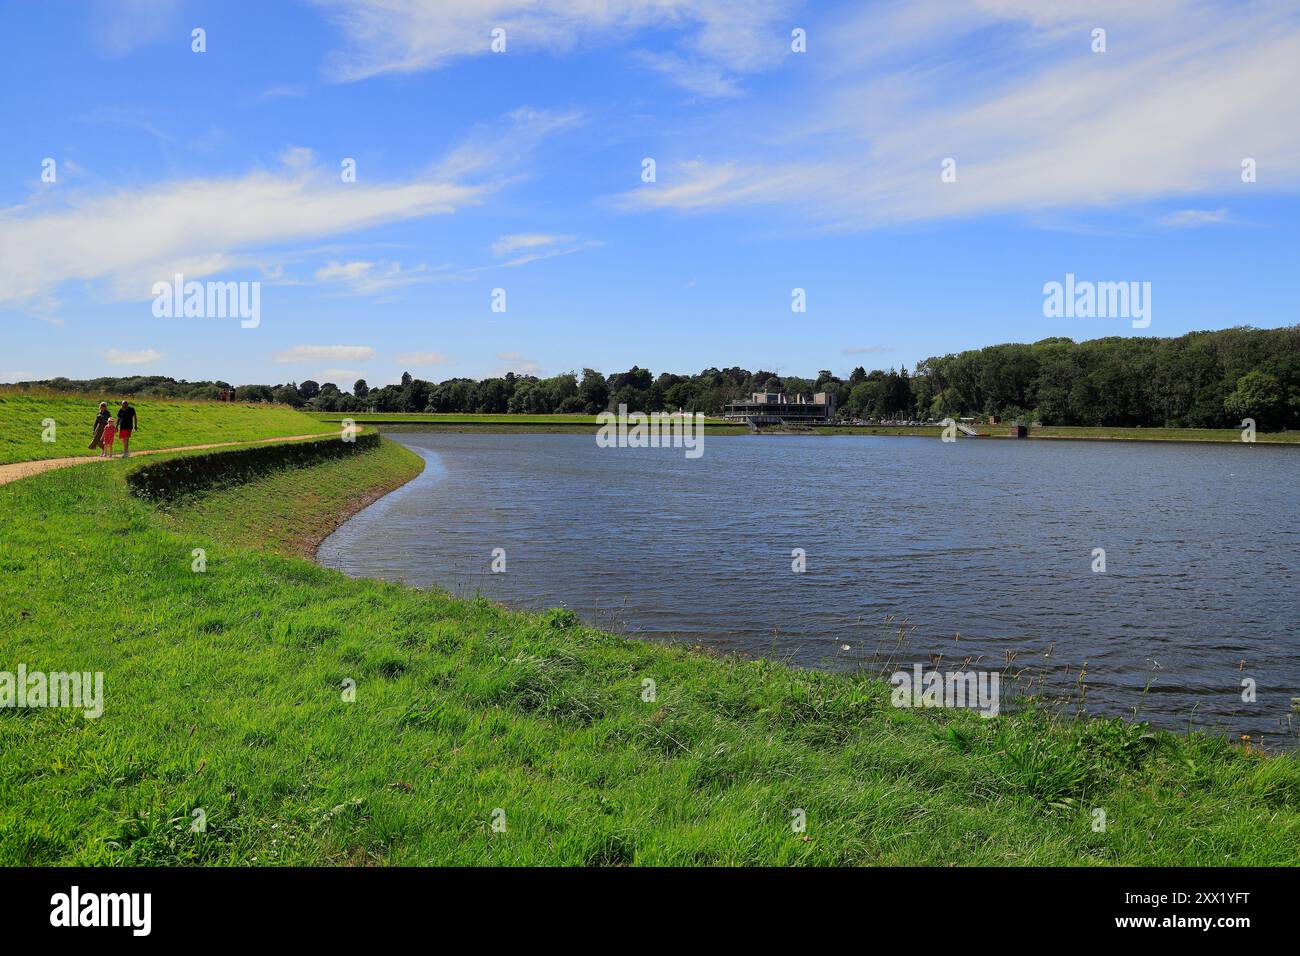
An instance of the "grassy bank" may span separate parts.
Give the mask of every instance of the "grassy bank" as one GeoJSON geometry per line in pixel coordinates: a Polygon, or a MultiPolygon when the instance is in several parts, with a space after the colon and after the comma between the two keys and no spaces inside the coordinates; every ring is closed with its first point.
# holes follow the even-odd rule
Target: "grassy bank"
{"type": "Polygon", "coordinates": [[[348,517],[417,475],[423,468],[423,459],[394,442],[385,441],[377,451],[351,459],[334,460],[305,470],[290,470],[272,474],[218,493],[199,496],[180,505],[160,509],[161,524],[181,534],[216,539],[228,545],[312,558],[319,543],[348,517]]]}
{"type": "Polygon", "coordinates": [[[447,864],[1294,864],[1300,861],[1300,758],[1253,754],[1222,739],[1154,734],[1116,721],[1056,721],[1030,711],[986,720],[967,712],[898,710],[877,681],[623,640],[583,626],[563,610],[531,615],[380,582],[351,580],[294,556],[375,489],[398,484],[421,467],[412,453],[387,442],[380,449],[159,508],[125,493],[123,461],[47,474],[0,487],[0,670],[85,670],[105,673],[105,711],[97,720],[66,710],[0,709],[0,863],[170,864],[447,864]],[[203,809],[206,832],[190,832],[195,808],[203,809]],[[206,551],[206,571],[192,571],[196,547],[206,551]],[[806,812],[806,833],[790,826],[796,810],[806,812]],[[1106,830],[1093,830],[1095,807],[1106,812],[1106,830]],[[654,680],[655,700],[642,699],[646,679],[654,680]]]}
{"type": "MultiPolygon", "coordinates": [[[[328,432],[332,427],[285,406],[192,401],[143,397],[132,401],[139,415],[139,427],[131,440],[132,451],[328,432]]],[[[115,417],[120,396],[93,397],[54,392],[34,393],[15,390],[0,390],[0,419],[6,426],[0,430],[0,464],[62,457],[93,456],[98,453],[88,449],[99,400],[109,401],[110,411],[115,417]],[[52,433],[48,427],[47,418],[56,423],[52,433]]],[[[120,441],[114,449],[120,453],[120,441]]]]}
{"type": "MultiPolygon", "coordinates": [[[[1038,426],[1031,430],[1030,437],[1049,439],[1161,441],[1242,443],[1242,430],[1238,428],[1222,429],[1194,428],[1122,428],[1079,426],[1038,426]]],[[[1300,443],[1300,431],[1274,432],[1270,433],[1259,431],[1255,440],[1261,443],[1300,443]]],[[[989,429],[995,433],[1007,431],[1003,426],[979,426],[978,430],[989,429]]]]}

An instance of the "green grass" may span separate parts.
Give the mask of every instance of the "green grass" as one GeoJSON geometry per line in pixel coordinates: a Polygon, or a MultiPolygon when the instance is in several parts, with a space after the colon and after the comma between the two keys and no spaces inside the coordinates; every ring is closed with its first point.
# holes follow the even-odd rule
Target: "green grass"
{"type": "MultiPolygon", "coordinates": [[[[206,402],[144,397],[133,401],[141,425],[131,439],[131,451],[328,432],[332,427],[285,406],[206,402]]],[[[54,458],[96,455],[88,447],[99,400],[108,401],[114,417],[121,397],[68,395],[60,393],[26,393],[15,389],[0,391],[0,419],[6,426],[0,430],[0,464],[54,458]],[[54,442],[45,442],[46,419],[54,419],[54,442]]],[[[121,443],[117,442],[114,451],[120,455],[121,443]]]]}
{"type": "Polygon", "coordinates": [[[0,864],[1162,864],[1300,864],[1300,759],[1247,752],[1223,739],[1156,734],[1118,721],[1056,721],[1032,710],[985,720],[967,712],[894,710],[882,683],[624,640],[582,625],[566,611],[518,614],[485,602],[342,576],[292,556],[316,520],[331,521],[367,488],[402,481],[420,467],[412,453],[387,442],[380,450],[231,487],[162,511],[125,493],[122,461],[37,475],[0,488],[0,670],[91,670],[105,673],[105,712],[97,721],[66,710],[0,709],[0,864]],[[206,833],[189,832],[194,808],[206,812],[206,833]],[[206,549],[206,572],[191,571],[194,548],[206,549]],[[791,831],[794,810],[806,811],[806,833],[791,831]],[[1106,831],[1092,830],[1094,807],[1106,810],[1106,831]],[[656,682],[657,700],[641,699],[645,679],[656,682]],[[340,693],[347,679],[357,682],[354,703],[340,693]],[[505,832],[491,829],[496,809],[504,810],[505,832]]]}
{"type": "MultiPolygon", "coordinates": [[[[1039,438],[1124,440],[1214,442],[1242,443],[1242,431],[1238,428],[1220,429],[1198,428],[1128,428],[1073,426],[1033,427],[1030,437],[1039,438]]],[[[1300,442],[1300,431],[1268,432],[1259,431],[1256,435],[1256,442],[1291,443],[1300,442]]],[[[1008,426],[978,426],[979,431],[987,429],[996,434],[1005,433],[1008,426]]]]}
{"type": "Polygon", "coordinates": [[[163,526],[179,532],[219,539],[225,544],[312,557],[319,542],[343,520],[380,496],[416,476],[423,469],[423,460],[395,442],[385,441],[376,452],[320,464],[305,471],[287,469],[214,494],[206,494],[160,511],[163,526]]]}

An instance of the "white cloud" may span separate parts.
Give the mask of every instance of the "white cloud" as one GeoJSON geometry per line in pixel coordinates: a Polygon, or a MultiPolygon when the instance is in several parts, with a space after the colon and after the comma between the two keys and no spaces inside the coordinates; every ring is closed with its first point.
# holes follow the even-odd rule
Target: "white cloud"
{"type": "Polygon", "coordinates": [[[831,227],[866,228],[893,222],[1064,208],[1100,207],[1193,194],[1300,187],[1300,9],[1268,6],[1212,6],[1192,0],[1164,0],[1148,5],[1108,2],[1103,8],[1072,2],[1048,4],[1017,0],[922,1],[881,5],[832,29],[810,30],[810,45],[820,41],[825,49],[815,77],[819,104],[800,119],[783,104],[762,103],[737,113],[715,139],[732,145],[701,156],[698,147],[676,161],[660,154],[658,181],[620,196],[625,208],[696,211],[780,203],[831,227]],[[1108,53],[1091,53],[1089,31],[1102,20],[1108,29],[1108,53]],[[1259,160],[1259,183],[1241,183],[1241,161],[1248,156],[1259,160]],[[969,49],[997,36],[999,56],[969,56],[969,49]],[[940,162],[949,156],[957,161],[957,182],[941,182],[940,162]]]}
{"type": "Polygon", "coordinates": [[[118,365],[132,365],[136,366],[154,364],[160,361],[164,354],[153,349],[149,349],[137,351],[128,351],[120,350],[114,347],[107,350],[103,355],[108,363],[118,365]]]}
{"type": "Polygon", "coordinates": [[[298,85],[283,84],[266,89],[255,98],[255,102],[264,102],[272,100],[288,98],[299,98],[305,96],[307,91],[305,87],[298,85]]]}
{"type": "Polygon", "coordinates": [[[490,55],[492,29],[506,30],[507,51],[566,53],[579,45],[626,40],[647,29],[673,33],[680,52],[669,55],[645,54],[642,61],[686,88],[707,95],[733,95],[736,90],[734,74],[771,68],[789,53],[789,28],[783,17],[796,5],[788,0],[602,0],[549,0],[545,4],[530,0],[317,0],[344,33],[350,48],[330,58],[330,72],[339,80],[350,81],[385,73],[435,69],[462,57],[490,55]]]}
{"type": "Polygon", "coordinates": [[[742,91],[738,78],[728,73],[716,64],[687,58],[674,53],[662,54],[638,50],[637,61],[648,68],[663,75],[682,88],[700,95],[713,98],[727,98],[740,96],[742,91]]]}
{"type": "Polygon", "coordinates": [[[374,349],[368,346],[322,345],[298,345],[272,356],[274,361],[281,364],[329,361],[347,361],[351,362],[366,361],[374,357],[375,353],[374,349]]]}
{"type": "Polygon", "coordinates": [[[358,379],[364,378],[364,373],[357,370],[332,368],[321,371],[319,381],[324,382],[331,381],[338,385],[344,390],[350,390],[352,384],[358,379]]]}
{"type": "Polygon", "coordinates": [[[413,367],[427,367],[447,364],[451,362],[450,357],[442,353],[434,351],[427,351],[423,352],[403,352],[396,355],[397,364],[413,367]]]}
{"type": "Polygon", "coordinates": [[[868,355],[882,354],[894,351],[893,347],[881,346],[857,346],[843,349],[843,354],[847,356],[868,355]]]}
{"type": "Polygon", "coordinates": [[[1219,224],[1227,221],[1228,213],[1226,209],[1204,210],[1188,209],[1169,214],[1160,219],[1161,224],[1174,227],[1193,227],[1207,225],[1219,224]]]}
{"type": "Polygon", "coordinates": [[[502,363],[490,373],[490,377],[502,377],[512,371],[517,375],[529,375],[542,376],[542,367],[538,362],[515,351],[505,351],[496,353],[497,360],[502,363]]]}
{"type": "MultiPolygon", "coordinates": [[[[89,15],[92,25],[91,32],[99,46],[111,55],[124,56],[138,48],[160,40],[177,30],[180,0],[97,0],[89,15]]],[[[176,33],[177,42],[189,43],[189,28],[176,33]]]]}
{"type": "Polygon", "coordinates": [[[576,241],[574,236],[540,234],[513,234],[500,236],[492,247],[493,254],[499,258],[518,251],[523,253],[500,265],[506,267],[515,267],[531,262],[570,254],[602,245],[594,240],[576,241]]]}
{"type": "MultiPolygon", "coordinates": [[[[383,224],[449,213],[480,202],[503,182],[468,184],[463,179],[486,173],[500,174],[546,136],[577,121],[576,115],[523,109],[510,113],[503,122],[484,124],[442,161],[421,175],[404,181],[341,183],[338,168],[317,163],[312,151],[298,146],[285,151],[275,169],[254,171],[237,178],[180,180],[92,194],[76,190],[42,191],[32,203],[0,209],[0,304],[46,300],[62,283],[104,281],[118,298],[147,299],[153,283],[182,271],[190,280],[239,268],[266,267],[266,247],[339,235],[383,224]]],[[[400,264],[374,263],[379,273],[362,279],[371,289],[416,281],[415,269],[403,270],[400,264]]]]}
{"type": "Polygon", "coordinates": [[[317,270],[316,279],[320,281],[343,280],[354,280],[365,276],[373,269],[375,262],[353,261],[343,264],[332,262],[328,265],[317,270]]]}
{"type": "Polygon", "coordinates": [[[316,271],[315,277],[318,282],[341,284],[349,294],[371,294],[420,282],[432,281],[428,266],[424,263],[404,270],[400,262],[379,262],[355,260],[342,263],[332,262],[316,271]]]}
{"type": "Polygon", "coordinates": [[[532,249],[570,241],[575,237],[568,236],[541,234],[511,234],[499,237],[493,244],[492,249],[493,255],[500,257],[522,249],[532,249]]]}
{"type": "Polygon", "coordinates": [[[188,278],[197,278],[242,262],[231,251],[242,247],[342,233],[382,223],[449,212],[480,199],[486,189],[430,180],[390,184],[342,184],[296,151],[285,155],[285,168],[275,172],[255,172],[238,179],[183,181],[86,198],[74,196],[63,209],[10,208],[0,211],[0,300],[21,301],[46,293],[64,281],[109,278],[120,292],[125,278],[137,282],[136,297],[147,298],[151,282],[183,270],[188,278]]]}

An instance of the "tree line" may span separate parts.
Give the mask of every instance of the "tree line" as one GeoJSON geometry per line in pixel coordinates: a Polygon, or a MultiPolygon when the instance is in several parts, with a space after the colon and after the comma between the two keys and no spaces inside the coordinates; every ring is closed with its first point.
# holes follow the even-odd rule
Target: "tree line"
{"type": "Polygon", "coordinates": [[[1270,330],[1245,327],[1191,333],[1176,338],[1114,337],[1079,342],[1053,337],[1030,344],[1004,344],[928,358],[908,369],[867,370],[859,365],[845,380],[824,369],[811,378],[738,368],[708,368],[697,374],[654,373],[639,367],[608,375],[590,368],[545,378],[511,373],[481,380],[455,378],[436,383],[404,374],[400,382],[372,388],[361,378],[347,390],[334,383],[309,380],[272,385],[190,382],[159,376],[73,380],[62,378],[24,384],[99,394],[144,395],[281,403],[313,411],[346,412],[593,414],[625,405],[631,410],[719,413],[725,404],[758,391],[833,392],[840,417],[882,420],[996,416],[1050,425],[1181,427],[1235,427],[1248,416],[1263,430],[1300,426],[1300,325],[1270,330]]]}

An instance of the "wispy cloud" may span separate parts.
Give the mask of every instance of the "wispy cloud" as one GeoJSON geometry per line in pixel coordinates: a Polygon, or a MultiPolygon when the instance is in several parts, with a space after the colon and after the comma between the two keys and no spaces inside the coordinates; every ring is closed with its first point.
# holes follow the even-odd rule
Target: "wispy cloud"
{"type": "Polygon", "coordinates": [[[331,262],[315,272],[317,282],[339,285],[350,294],[363,295],[389,291],[394,288],[433,280],[428,266],[424,263],[404,270],[400,262],[381,262],[355,260],[342,263],[331,262]]]}
{"type": "Polygon", "coordinates": [[[375,356],[374,348],[367,346],[322,345],[298,345],[272,356],[275,362],[283,364],[331,361],[343,361],[350,362],[367,361],[375,356]]]}
{"type": "Polygon", "coordinates": [[[506,51],[566,53],[583,44],[604,44],[632,39],[643,29],[673,34],[677,51],[670,54],[640,53],[640,62],[694,93],[712,96],[732,96],[738,91],[737,75],[773,67],[789,52],[788,13],[798,5],[788,0],[748,0],[744,3],[713,0],[550,0],[544,4],[532,0],[316,0],[344,34],[348,47],[330,57],[327,70],[336,80],[351,81],[386,73],[436,69],[459,58],[491,54],[492,30],[505,30],[506,51]]]}
{"type": "Polygon", "coordinates": [[[500,257],[508,255],[522,249],[534,249],[571,241],[575,237],[570,236],[539,234],[513,234],[500,236],[493,244],[492,249],[493,255],[500,257]]]}
{"type": "Polygon", "coordinates": [[[163,353],[153,349],[148,349],[136,351],[126,351],[114,347],[107,350],[103,355],[106,361],[115,365],[131,365],[135,366],[155,364],[163,358],[163,353]]]}
{"type": "Polygon", "coordinates": [[[511,372],[517,375],[530,375],[541,376],[543,371],[541,365],[535,360],[524,356],[516,351],[504,351],[496,353],[496,359],[501,363],[489,374],[494,377],[501,377],[511,372]]]}
{"type": "Polygon", "coordinates": [[[427,351],[423,352],[403,352],[396,355],[397,364],[410,367],[428,367],[448,364],[452,361],[450,357],[442,353],[434,351],[427,351]]]}
{"type": "MultiPolygon", "coordinates": [[[[145,45],[159,41],[178,28],[181,0],[95,0],[88,18],[93,25],[91,31],[100,48],[114,56],[124,56],[145,45]]],[[[188,42],[188,30],[178,33],[178,42],[188,42]]]]}
{"type": "Polygon", "coordinates": [[[658,53],[642,50],[637,53],[636,60],[644,66],[664,76],[687,91],[711,98],[730,98],[740,96],[743,91],[739,78],[715,63],[693,59],[673,53],[658,53]]]}
{"type": "Polygon", "coordinates": [[[858,346],[845,348],[842,353],[847,356],[873,355],[882,354],[894,351],[894,347],[874,345],[875,346],[858,346]]]}
{"type": "MultiPolygon", "coordinates": [[[[341,183],[337,169],[318,163],[312,150],[298,146],[284,151],[277,166],[233,178],[180,180],[93,193],[77,190],[43,193],[31,203],[0,209],[0,305],[28,303],[49,297],[62,283],[104,281],[113,297],[147,299],[153,282],[182,271],[189,279],[237,269],[267,267],[267,248],[336,236],[383,224],[447,214],[480,203],[508,179],[510,168],[544,137],[575,122],[576,116],[521,108],[497,123],[484,124],[424,174],[403,181],[341,183]]],[[[424,266],[404,271],[399,263],[371,263],[373,272],[355,280],[371,290],[415,280],[424,266]]]]}
{"type": "Polygon", "coordinates": [[[507,267],[514,267],[538,260],[567,255],[587,249],[596,247],[601,244],[594,240],[586,240],[578,241],[574,236],[541,234],[513,234],[501,236],[492,246],[493,255],[499,258],[519,253],[500,265],[507,267]]]}
{"type": "Polygon", "coordinates": [[[263,91],[254,98],[254,102],[265,102],[289,98],[299,98],[305,96],[307,91],[306,86],[290,84],[283,84],[271,87],[263,91]]]}
{"type": "Polygon", "coordinates": [[[1160,219],[1160,224],[1178,228],[1193,227],[1225,223],[1228,218],[1228,209],[1205,210],[1188,209],[1169,214],[1160,219]]]}
{"type": "Polygon", "coordinates": [[[913,220],[1117,205],[1187,195],[1300,185],[1300,10],[1295,7],[1211,5],[1195,0],[1164,0],[1151,4],[1032,3],[1027,0],[919,0],[904,4],[884,3],[819,34],[826,49],[819,67],[820,104],[792,127],[789,112],[758,103],[733,122],[737,135],[724,137],[731,147],[660,158],[658,181],[620,196],[626,208],[694,211],[781,204],[827,226],[857,229],[913,220]],[[997,35],[1004,55],[994,58],[961,54],[997,35]],[[1256,157],[1264,174],[1255,185],[1241,182],[1241,161],[1256,157]],[[1108,29],[1108,52],[1092,53],[1090,30],[1102,21],[1108,29]],[[941,161],[956,160],[956,182],[941,180],[941,161]]]}

